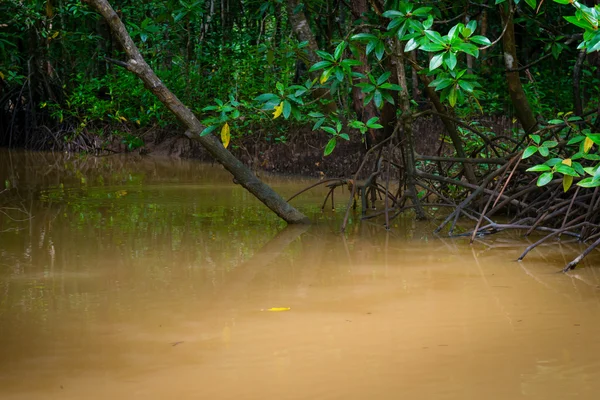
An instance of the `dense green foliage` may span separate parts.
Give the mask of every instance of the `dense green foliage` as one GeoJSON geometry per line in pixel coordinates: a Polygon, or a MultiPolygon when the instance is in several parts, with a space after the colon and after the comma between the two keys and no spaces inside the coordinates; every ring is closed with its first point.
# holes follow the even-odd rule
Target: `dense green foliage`
{"type": "MultiPolygon", "coordinates": [[[[141,2],[119,0],[111,2],[150,65],[177,96],[201,117],[207,128],[202,134],[220,134],[224,144],[243,135],[252,135],[258,127],[269,130],[271,140],[283,141],[289,124],[309,124],[330,138],[323,152],[330,155],[339,140],[350,140],[353,128],[362,134],[363,141],[384,128],[410,110],[401,106],[406,93],[412,113],[419,112],[428,85],[434,88],[447,113],[474,128],[481,115],[509,115],[518,124],[510,134],[516,142],[531,142],[525,153],[551,159],[533,168],[544,173],[538,183],[550,182],[554,174],[575,178],[586,177],[582,185],[600,185],[600,170],[593,164],[597,157],[592,148],[600,144],[595,111],[598,104],[599,59],[598,10],[580,2],[557,0],[553,2],[527,1],[365,1],[311,0],[303,2],[292,0],[247,1],[215,0],[186,1],[160,0],[141,2]],[[514,45],[518,61],[513,70],[526,97],[516,104],[507,72],[507,28],[514,24],[514,45]],[[312,38],[301,37],[293,17],[302,14],[310,24],[312,38]],[[526,103],[539,126],[522,128],[528,123],[520,113],[526,103]],[[578,55],[582,48],[589,54],[578,55]]],[[[106,127],[122,137],[130,150],[144,145],[136,131],[176,123],[160,102],[147,91],[135,76],[106,60],[120,58],[122,54],[106,23],[81,0],[8,0],[0,3],[0,14],[11,18],[0,26],[0,143],[27,145],[33,135],[48,135],[42,127],[60,134],[60,140],[71,140],[84,131],[102,135],[106,127]]],[[[485,139],[461,127],[460,142],[451,142],[458,150],[462,145],[469,156],[487,155],[485,139]]],[[[507,132],[483,132],[492,138],[507,132]]],[[[571,178],[565,178],[566,189],[571,178]]]]}

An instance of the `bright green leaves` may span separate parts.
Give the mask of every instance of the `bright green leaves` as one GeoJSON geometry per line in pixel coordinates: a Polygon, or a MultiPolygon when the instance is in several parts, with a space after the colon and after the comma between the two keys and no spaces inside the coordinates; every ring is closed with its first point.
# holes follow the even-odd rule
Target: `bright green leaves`
{"type": "MultiPolygon", "coordinates": [[[[458,23],[451,28],[445,36],[438,31],[433,29],[433,15],[430,8],[425,7],[412,11],[414,7],[413,3],[401,2],[396,10],[386,11],[383,16],[391,19],[387,29],[405,43],[404,52],[419,50],[430,53],[434,53],[430,58],[427,74],[431,75],[437,74],[431,85],[437,91],[443,91],[440,96],[443,101],[447,101],[453,107],[457,104],[464,101],[466,97],[477,97],[478,92],[475,90],[479,87],[474,76],[465,76],[465,70],[459,70],[459,62],[461,53],[477,58],[479,54],[479,45],[487,46],[492,43],[484,36],[474,34],[477,28],[477,20],[472,20],[466,24],[458,23]]],[[[364,34],[363,40],[375,40],[375,37],[369,37],[364,34]]]]}
{"type": "MultiPolygon", "coordinates": [[[[587,160],[596,162],[600,159],[600,155],[588,153],[594,145],[600,145],[600,134],[590,133],[589,129],[583,129],[580,134],[570,139],[566,144],[568,146],[578,145],[579,151],[569,158],[563,159],[557,157],[549,159],[542,164],[538,164],[533,166],[526,171],[531,172],[542,172],[537,181],[537,186],[543,186],[548,184],[553,178],[555,174],[560,174],[563,176],[562,185],[565,192],[570,188],[576,179],[580,179],[577,185],[583,187],[600,187],[600,164],[593,167],[584,167],[578,160],[587,160]]],[[[558,146],[558,142],[551,140],[543,141],[539,135],[529,135],[533,143],[524,150],[522,157],[523,159],[528,158],[537,153],[546,158],[550,155],[551,151],[558,146]]],[[[555,120],[555,123],[560,123],[562,120],[555,120]]]]}
{"type": "MultiPolygon", "coordinates": [[[[311,72],[323,70],[319,79],[319,84],[324,85],[329,81],[332,76],[337,81],[333,84],[336,85],[342,82],[347,78],[351,79],[352,75],[352,67],[362,65],[360,61],[352,59],[344,59],[343,56],[346,49],[349,43],[345,41],[341,41],[336,47],[333,54],[318,50],[316,52],[323,60],[314,64],[309,70],[311,72]]],[[[334,86],[332,90],[336,87],[334,86]]]]}
{"type": "Polygon", "coordinates": [[[369,129],[382,129],[383,127],[382,125],[378,123],[378,117],[374,117],[369,119],[366,123],[363,122],[358,120],[354,120],[349,123],[349,127],[352,128],[357,129],[364,135],[368,130],[369,129]]]}
{"type": "Polygon", "coordinates": [[[429,86],[434,87],[436,91],[441,91],[440,98],[443,101],[448,100],[449,104],[453,107],[458,103],[462,103],[465,99],[465,97],[471,95],[475,96],[477,88],[481,88],[474,75],[466,74],[467,70],[450,70],[452,71],[439,73],[436,79],[431,82],[429,86]]]}
{"type": "Polygon", "coordinates": [[[260,95],[254,99],[256,102],[260,103],[263,111],[272,111],[273,115],[272,119],[275,119],[282,115],[287,120],[292,115],[297,119],[301,119],[301,114],[298,107],[304,104],[302,98],[312,87],[313,83],[311,81],[307,81],[304,86],[300,85],[293,85],[286,87],[279,81],[276,85],[277,93],[267,93],[260,95]]]}
{"type": "MultiPolygon", "coordinates": [[[[342,122],[334,120],[335,124],[335,127],[327,126],[321,126],[321,130],[322,130],[328,133],[332,136],[326,145],[324,151],[324,156],[327,156],[331,154],[335,148],[339,138],[349,141],[350,139],[349,135],[345,133],[342,133],[342,122]]],[[[322,114],[318,113],[318,117],[324,117],[322,114]]]]}
{"type": "Polygon", "coordinates": [[[433,18],[431,14],[432,8],[430,7],[420,7],[414,10],[414,3],[410,2],[401,2],[398,7],[398,10],[390,10],[383,13],[383,17],[391,19],[386,29],[393,34],[399,39],[401,39],[408,33],[413,33],[413,32],[431,28],[433,22],[433,18]]]}
{"type": "Polygon", "coordinates": [[[543,157],[547,157],[549,154],[551,149],[558,146],[558,142],[550,140],[544,142],[540,144],[541,138],[539,135],[529,135],[535,144],[527,147],[522,156],[522,160],[530,157],[538,151],[543,157]]]}
{"type": "Polygon", "coordinates": [[[571,4],[576,10],[574,16],[564,16],[564,19],[570,23],[584,30],[583,41],[579,44],[578,49],[584,49],[589,53],[600,50],[600,31],[599,27],[600,11],[600,7],[597,5],[592,8],[585,5],[578,1],[554,0],[556,3],[563,4],[571,4]]]}
{"type": "Polygon", "coordinates": [[[240,109],[241,105],[231,94],[229,99],[226,103],[219,99],[214,99],[215,105],[208,106],[203,108],[202,111],[207,112],[211,112],[212,115],[201,121],[206,127],[200,134],[200,136],[205,136],[211,133],[220,127],[221,129],[221,137],[224,147],[228,147],[231,139],[231,131],[229,122],[240,117],[240,109]]]}
{"type": "Polygon", "coordinates": [[[392,104],[395,104],[393,97],[390,91],[399,91],[403,89],[398,85],[387,82],[391,74],[389,71],[384,73],[376,79],[372,74],[368,74],[368,82],[362,82],[355,85],[355,86],[360,88],[362,92],[366,94],[364,101],[365,105],[373,101],[378,108],[382,108],[384,100],[392,104]]]}

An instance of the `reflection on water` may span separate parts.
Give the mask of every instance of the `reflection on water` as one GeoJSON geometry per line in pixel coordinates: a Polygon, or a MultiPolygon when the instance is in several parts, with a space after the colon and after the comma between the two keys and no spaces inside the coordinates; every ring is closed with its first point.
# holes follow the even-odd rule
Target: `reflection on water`
{"type": "MultiPolygon", "coordinates": [[[[555,273],[581,249],[576,243],[561,243],[540,248],[521,263],[514,263],[525,243],[505,235],[474,244],[430,236],[434,223],[416,223],[407,217],[389,234],[376,224],[354,224],[344,237],[335,232],[341,221],[332,213],[319,214],[324,191],[316,190],[300,198],[296,204],[318,222],[312,226],[286,228],[219,168],[182,161],[126,158],[82,159],[41,154],[29,155],[0,152],[0,179],[9,190],[0,195],[0,278],[0,398],[5,399],[474,399],[596,399],[600,386],[600,280],[595,268],[600,258],[593,254],[570,276],[555,273]],[[6,210],[7,200],[30,213],[30,221],[16,219],[16,210],[6,210]],[[290,307],[286,312],[261,311],[273,307],[290,307]]],[[[292,195],[308,182],[270,176],[269,180],[284,196],[292,195]]]]}

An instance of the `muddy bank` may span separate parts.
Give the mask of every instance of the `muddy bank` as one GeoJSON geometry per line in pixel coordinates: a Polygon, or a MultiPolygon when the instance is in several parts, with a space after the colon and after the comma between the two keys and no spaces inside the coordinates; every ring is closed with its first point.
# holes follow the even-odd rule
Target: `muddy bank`
{"type": "MultiPolygon", "coordinates": [[[[308,176],[347,177],[356,171],[366,150],[365,144],[361,142],[361,135],[357,132],[352,133],[350,142],[340,140],[331,156],[323,156],[323,150],[330,137],[326,133],[312,131],[309,126],[288,132],[286,143],[270,141],[267,134],[260,134],[233,140],[231,150],[239,159],[256,170],[308,176]]],[[[205,152],[201,145],[181,135],[166,131],[157,131],[144,137],[145,145],[141,153],[212,161],[211,157],[205,152]]],[[[434,155],[452,153],[451,149],[444,137],[444,127],[440,119],[436,117],[418,119],[413,126],[417,153],[423,155],[434,155]]],[[[479,122],[490,131],[504,134],[510,130],[510,121],[503,117],[489,117],[479,122]]],[[[400,159],[400,150],[397,146],[393,151],[400,159]]],[[[126,151],[125,146],[121,144],[117,151],[126,151]]]]}
{"type": "MultiPolygon", "coordinates": [[[[261,171],[316,177],[348,177],[356,171],[366,151],[359,132],[350,132],[351,141],[340,140],[332,154],[328,156],[323,156],[323,150],[330,136],[323,132],[312,131],[310,126],[290,128],[286,134],[285,142],[275,140],[268,129],[254,129],[252,134],[232,139],[230,149],[233,154],[256,171],[261,171]]],[[[184,136],[180,127],[154,128],[127,132],[126,136],[113,134],[118,130],[106,125],[98,128],[80,132],[76,135],[60,132],[40,133],[39,140],[34,143],[22,143],[19,147],[47,150],[54,150],[100,154],[135,152],[144,155],[153,155],[196,159],[209,162],[213,161],[211,157],[200,144],[184,136]],[[142,146],[133,150],[130,146],[131,140],[140,137],[142,146]]],[[[446,143],[444,126],[437,116],[415,120],[413,127],[417,154],[430,155],[453,154],[453,149],[446,143]]],[[[480,121],[481,126],[492,135],[504,134],[510,130],[510,121],[503,117],[488,117],[480,121]]],[[[401,150],[397,145],[392,151],[395,159],[401,159],[401,150]]]]}

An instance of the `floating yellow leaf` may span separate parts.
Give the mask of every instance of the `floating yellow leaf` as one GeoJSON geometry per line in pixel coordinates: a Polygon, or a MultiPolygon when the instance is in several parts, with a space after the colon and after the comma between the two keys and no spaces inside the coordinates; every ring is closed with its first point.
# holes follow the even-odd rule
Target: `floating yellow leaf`
{"type": "Polygon", "coordinates": [[[283,112],[283,103],[282,101],[279,105],[274,107],[273,119],[275,119],[279,117],[283,112]]]}
{"type": "Polygon", "coordinates": [[[275,308],[270,308],[265,311],[279,312],[284,311],[288,311],[292,309],[288,307],[273,307],[275,308]]]}
{"type": "Polygon", "coordinates": [[[52,35],[52,39],[54,39],[59,35],[59,31],[57,31],[52,35]]]}
{"type": "Polygon", "coordinates": [[[562,183],[564,191],[566,193],[571,186],[573,182],[573,176],[568,175],[565,175],[564,174],[562,183]]]}
{"type": "Polygon", "coordinates": [[[230,137],[231,139],[230,132],[230,128],[227,122],[223,125],[223,126],[221,130],[221,139],[224,147],[227,148],[230,142],[230,137]]]}
{"type": "Polygon", "coordinates": [[[562,164],[564,164],[568,166],[572,166],[572,161],[569,157],[569,159],[562,160],[562,164]]]}
{"type": "Polygon", "coordinates": [[[584,153],[588,153],[589,151],[592,147],[594,143],[589,137],[586,137],[584,143],[584,153]]]}

